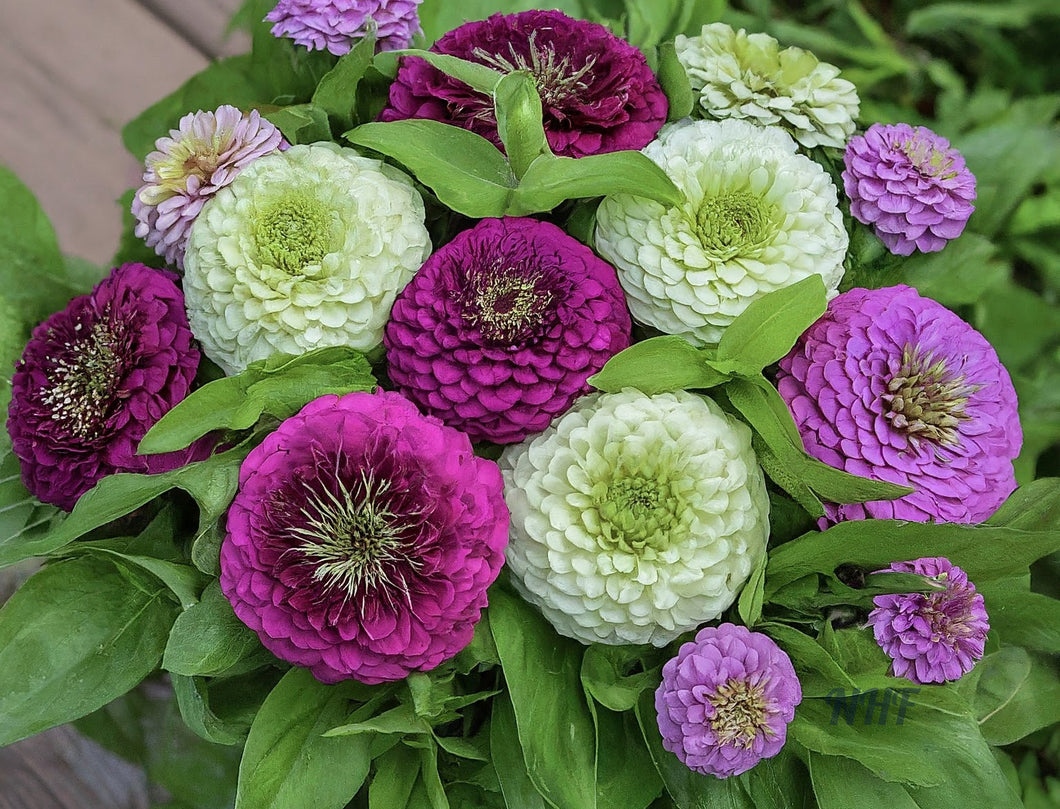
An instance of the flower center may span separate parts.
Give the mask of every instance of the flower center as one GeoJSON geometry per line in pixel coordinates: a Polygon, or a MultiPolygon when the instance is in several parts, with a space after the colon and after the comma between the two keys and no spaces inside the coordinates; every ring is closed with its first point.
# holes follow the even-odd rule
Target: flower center
{"type": "Polygon", "coordinates": [[[541,329],[556,299],[548,274],[511,267],[494,271],[468,274],[462,317],[465,322],[477,328],[486,340],[494,344],[513,345],[529,339],[541,329]]]}
{"type": "MultiPolygon", "coordinates": [[[[49,385],[41,394],[41,400],[51,411],[53,420],[72,434],[83,439],[98,438],[105,423],[108,407],[115,396],[123,365],[119,350],[121,342],[105,318],[94,323],[84,337],[75,343],[65,342],[63,355],[51,358],[52,366],[48,375],[49,385]]],[[[77,332],[83,331],[84,325],[79,323],[74,327],[77,332]]]]}
{"type": "Polygon", "coordinates": [[[954,158],[946,151],[942,151],[933,143],[929,139],[913,137],[900,145],[901,151],[905,154],[916,169],[923,175],[943,179],[951,179],[957,176],[957,172],[952,169],[954,158]]]}
{"type": "Polygon", "coordinates": [[[720,745],[729,745],[749,749],[760,732],[773,736],[773,731],[767,723],[767,706],[764,694],[764,683],[753,684],[741,679],[730,679],[716,689],[714,695],[708,698],[716,713],[708,722],[720,745]]]}
{"type": "Polygon", "coordinates": [[[598,505],[601,521],[601,529],[608,544],[628,552],[636,552],[648,546],[661,550],[669,544],[670,533],[675,521],[674,499],[665,480],[634,476],[617,478],[611,482],[598,505]]]}
{"type": "Polygon", "coordinates": [[[538,46],[536,40],[538,32],[534,30],[528,38],[528,55],[518,52],[513,43],[509,43],[509,57],[477,47],[472,53],[482,62],[503,72],[510,73],[521,70],[531,73],[544,106],[552,108],[560,107],[570,100],[575,100],[589,89],[592,71],[596,62],[596,55],[588,55],[580,68],[573,68],[571,54],[559,57],[550,45],[538,46]]]}
{"type": "Polygon", "coordinates": [[[329,251],[330,220],[329,209],[322,203],[306,194],[289,194],[267,206],[259,213],[254,230],[255,240],[262,262],[278,267],[290,275],[300,274],[307,266],[319,263],[329,251]]]}
{"type": "Polygon", "coordinates": [[[762,199],[748,191],[732,191],[712,196],[705,197],[697,208],[695,225],[697,234],[704,248],[722,261],[737,255],[748,255],[763,246],[774,234],[772,210],[762,199]]]}
{"type": "Polygon", "coordinates": [[[978,386],[966,384],[961,376],[951,377],[947,372],[945,358],[934,362],[932,354],[922,355],[918,347],[906,345],[903,351],[902,364],[897,374],[888,381],[886,394],[881,397],[889,409],[884,415],[894,427],[915,439],[926,438],[941,445],[952,446],[959,444],[958,429],[961,420],[967,418],[964,412],[969,396],[977,390],[978,386]]]}

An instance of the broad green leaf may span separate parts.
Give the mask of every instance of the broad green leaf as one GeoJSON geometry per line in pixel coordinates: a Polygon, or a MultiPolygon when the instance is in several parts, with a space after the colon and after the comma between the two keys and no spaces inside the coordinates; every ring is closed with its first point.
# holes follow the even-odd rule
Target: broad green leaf
{"type": "Polygon", "coordinates": [[[585,651],[580,672],[581,681],[586,693],[602,705],[612,711],[627,711],[635,706],[640,695],[646,689],[654,689],[658,684],[660,673],[658,668],[631,674],[627,672],[636,666],[643,651],[637,647],[617,647],[592,643],[585,651]]]}
{"type": "Polygon", "coordinates": [[[370,33],[357,42],[351,50],[340,58],[334,67],[320,81],[312,96],[312,103],[324,110],[332,126],[338,131],[346,131],[354,125],[354,111],[357,101],[357,91],[365,72],[372,63],[376,44],[376,37],[370,33]]]}
{"type": "Polygon", "coordinates": [[[824,313],[827,303],[823,278],[818,275],[812,275],[789,286],[778,289],[753,300],[745,309],[724,331],[717,347],[717,360],[738,362],[756,370],[760,370],[787,355],[801,334],[824,313]]]}
{"type": "Polygon", "coordinates": [[[381,152],[405,165],[419,181],[430,188],[442,203],[457,212],[473,218],[499,217],[505,214],[516,181],[505,158],[493,144],[475,133],[436,121],[411,119],[398,121],[366,123],[346,133],[344,137],[352,143],[381,152]]]}
{"type": "Polygon", "coordinates": [[[1060,518],[1060,478],[1042,478],[1017,488],[992,516],[987,520],[986,524],[1030,531],[1045,530],[1055,527],[1060,518]]]}
{"type": "MultiPolygon", "coordinates": [[[[1006,745],[1017,741],[1039,729],[1060,722],[1060,680],[1054,662],[1037,659],[1020,647],[1006,647],[979,660],[969,679],[967,687],[976,719],[985,739],[992,745],[1006,745]]],[[[960,685],[965,685],[963,677],[960,685]]]]}
{"type": "Polygon", "coordinates": [[[969,232],[950,243],[943,250],[932,253],[917,253],[904,259],[902,264],[903,282],[915,287],[923,295],[950,307],[954,307],[975,302],[997,284],[1007,279],[1010,268],[1008,263],[997,258],[998,249],[995,244],[980,234],[969,232]]]}
{"type": "Polygon", "coordinates": [[[518,733],[529,775],[538,790],[559,809],[596,809],[596,743],[594,722],[580,683],[582,648],[577,642],[557,635],[549,623],[529,604],[495,586],[490,593],[489,619],[516,716],[518,733]]]}
{"type": "Polygon", "coordinates": [[[742,622],[749,628],[753,628],[761,618],[764,599],[765,572],[767,561],[767,555],[763,554],[759,559],[740,593],[738,601],[738,613],[742,622]]]}
{"type": "Polygon", "coordinates": [[[849,809],[851,796],[855,796],[859,809],[927,809],[912,799],[903,785],[878,778],[868,769],[854,759],[809,752],[808,761],[814,791],[821,809],[849,809]]]}
{"type": "Polygon", "coordinates": [[[2,441],[4,448],[0,453],[0,568],[34,555],[33,549],[63,513],[53,506],[42,504],[26,490],[21,480],[20,463],[11,450],[5,433],[2,441]]]}
{"type": "Polygon", "coordinates": [[[799,678],[804,698],[825,697],[836,688],[849,689],[854,688],[854,682],[833,657],[815,640],[799,630],[783,624],[775,623],[768,623],[759,628],[766,634],[773,638],[791,659],[799,678]]]}
{"type": "Polygon", "coordinates": [[[412,705],[403,704],[375,716],[369,717],[358,722],[344,724],[328,729],[322,734],[326,737],[355,736],[370,734],[396,734],[400,735],[429,734],[431,729],[429,724],[416,713],[412,705]]]}
{"type": "Polygon", "coordinates": [[[976,582],[977,589],[983,595],[991,627],[991,633],[997,635],[1001,643],[1007,646],[1021,646],[1027,649],[1052,654],[1060,654],[1060,600],[1039,593],[1015,590],[1010,579],[993,582],[976,582]]]}
{"type": "Polygon", "coordinates": [[[171,674],[170,679],[182,718],[187,727],[201,739],[218,745],[233,746],[242,744],[246,738],[248,727],[241,724],[230,724],[216,714],[211,705],[206,680],[202,678],[171,674]]]}
{"type": "Polygon", "coordinates": [[[5,745],[41,731],[88,714],[128,691],[154,670],[162,654],[165,636],[178,611],[162,583],[152,592],[134,586],[108,561],[91,556],[52,564],[30,578],[0,610],[0,658],[5,661],[0,670],[0,745],[5,745]]]}
{"type": "Polygon", "coordinates": [[[177,619],[170,633],[162,662],[162,668],[175,674],[207,676],[229,672],[240,663],[271,660],[271,654],[264,651],[256,634],[240,621],[216,581],[206,587],[199,602],[184,611],[177,619]]]}
{"type": "Polygon", "coordinates": [[[648,339],[634,344],[609,359],[601,370],[589,378],[589,384],[601,391],[613,393],[628,387],[633,387],[649,395],[676,390],[711,388],[723,383],[728,377],[711,369],[704,360],[704,353],[679,336],[666,335],[648,339]]]}
{"type": "Polygon", "coordinates": [[[250,730],[240,768],[236,809],[301,809],[309,805],[317,809],[342,809],[362,785],[369,772],[369,737],[329,738],[320,735],[346,715],[350,691],[345,687],[320,684],[306,669],[291,668],[264,702],[250,730]]]}
{"type": "Polygon", "coordinates": [[[497,83],[494,94],[498,132],[514,175],[518,178],[523,177],[531,163],[541,155],[551,155],[542,122],[542,104],[532,74],[526,70],[518,70],[504,75],[497,83]]]}
{"type": "Polygon", "coordinates": [[[679,204],[683,199],[683,195],[666,173],[649,158],[637,151],[621,151],[576,158],[542,155],[532,162],[514,192],[507,214],[518,216],[548,211],[566,200],[620,194],[631,194],[654,200],[670,206],[679,204]]]}
{"type": "Polygon", "coordinates": [[[419,755],[417,751],[403,744],[397,744],[377,759],[375,772],[369,784],[368,801],[369,809],[404,809],[407,805],[419,771],[419,755]]]}
{"type": "Polygon", "coordinates": [[[492,759],[508,809],[547,809],[548,805],[531,780],[524,760],[517,729],[515,713],[510,698],[505,691],[492,701],[492,717],[490,727],[490,746],[492,759]]]}
{"type": "Polygon", "coordinates": [[[90,551],[108,554],[124,562],[135,566],[150,573],[164,584],[180,602],[183,608],[187,609],[198,602],[199,596],[206,583],[205,577],[194,567],[148,556],[128,553],[106,548],[89,548],[90,551]]]}
{"type": "Polygon", "coordinates": [[[782,749],[776,756],[762,761],[750,770],[736,777],[741,783],[756,809],[819,809],[813,804],[812,790],[807,769],[792,750],[797,746],[793,744],[782,749]]]}
{"type": "Polygon", "coordinates": [[[464,83],[478,92],[488,96],[495,92],[499,83],[505,74],[484,64],[467,60],[448,54],[420,49],[411,48],[382,52],[375,57],[375,62],[380,72],[389,75],[396,71],[395,64],[399,58],[420,58],[447,75],[464,83]]]}
{"type": "Polygon", "coordinates": [[[663,790],[663,784],[637,725],[637,721],[632,709],[620,713],[598,707],[594,711],[597,729],[597,804],[600,809],[645,809],[663,790]]]}
{"type": "Polygon", "coordinates": [[[327,110],[313,102],[282,107],[263,116],[279,129],[287,141],[293,145],[306,144],[330,140],[331,134],[327,110]]]}
{"type": "Polygon", "coordinates": [[[658,78],[661,86],[669,101],[668,116],[668,121],[675,121],[691,114],[696,102],[696,98],[685,70],[676,54],[676,50],[672,42],[664,42],[659,47],[659,59],[658,78]]]}

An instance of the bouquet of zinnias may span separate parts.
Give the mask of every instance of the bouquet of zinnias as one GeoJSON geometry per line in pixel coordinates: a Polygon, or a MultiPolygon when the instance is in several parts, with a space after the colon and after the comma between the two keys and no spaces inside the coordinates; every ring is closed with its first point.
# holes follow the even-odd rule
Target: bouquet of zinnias
{"type": "Polygon", "coordinates": [[[247,4],[258,21],[252,54],[220,62],[128,126],[128,144],[146,157],[119,264],[89,289],[47,275],[11,381],[0,563],[47,559],[0,613],[0,743],[72,720],[102,739],[119,723],[156,727],[160,708],[135,688],[145,679],[166,682],[185,726],[179,747],[216,764],[217,799],[178,806],[637,809],[673,807],[946,807],[975,795],[984,807],[1021,807],[999,747],[1056,721],[1055,696],[1056,600],[1030,590],[1029,565],[1060,548],[1055,479],[1017,485],[1013,464],[1023,442],[1014,385],[990,343],[961,317],[902,281],[901,267],[959,237],[975,207],[976,181],[958,150],[924,126],[859,122],[859,93],[837,68],[769,36],[663,10],[657,33],[631,44],[603,1],[578,18],[550,9],[500,13],[456,26],[425,48],[415,0],[286,0],[247,4]]]}

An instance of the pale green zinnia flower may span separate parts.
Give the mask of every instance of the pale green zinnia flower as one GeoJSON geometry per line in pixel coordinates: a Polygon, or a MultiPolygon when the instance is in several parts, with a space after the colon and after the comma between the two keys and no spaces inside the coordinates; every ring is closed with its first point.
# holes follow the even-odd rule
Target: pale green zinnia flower
{"type": "Polygon", "coordinates": [[[206,204],[192,228],[185,258],[184,288],[191,327],[207,355],[230,374],[276,352],[297,354],[321,346],[346,345],[368,351],[381,343],[383,328],[396,295],[417,271],[431,251],[423,203],[408,177],[397,169],[330,143],[297,146],[256,160],[206,204]]]}
{"type": "Polygon", "coordinates": [[[678,57],[698,97],[701,112],[718,119],[743,118],[761,125],[778,125],[790,130],[797,141],[805,147],[830,146],[842,148],[854,130],[860,103],[855,86],[849,81],[839,77],[840,71],[833,65],[819,61],[811,52],[795,47],[781,49],[777,40],[764,33],[747,34],[745,30],[735,31],[723,22],[703,26],[700,36],[677,36],[675,42],[678,57]]]}
{"type": "Polygon", "coordinates": [[[607,196],[597,211],[596,246],[601,255],[616,267],[634,319],[667,333],[681,335],[698,345],[716,343],[727,326],[756,298],[818,273],[831,297],[841,280],[848,241],[835,186],[822,167],[800,153],[791,137],[779,127],[759,127],[744,121],[691,121],[687,119],[664,128],[644,151],[686,195],[683,203],[670,207],[650,199],[628,195],[607,196]]]}
{"type": "Polygon", "coordinates": [[[538,436],[506,449],[500,460],[512,526],[506,560],[515,586],[527,600],[536,605],[560,633],[586,643],[665,645],[677,636],[715,618],[731,604],[765,549],[768,535],[768,500],[763,475],[751,446],[751,431],[708,399],[683,391],[649,396],[629,388],[617,394],[594,394],[581,398],[571,410],[538,436]]]}

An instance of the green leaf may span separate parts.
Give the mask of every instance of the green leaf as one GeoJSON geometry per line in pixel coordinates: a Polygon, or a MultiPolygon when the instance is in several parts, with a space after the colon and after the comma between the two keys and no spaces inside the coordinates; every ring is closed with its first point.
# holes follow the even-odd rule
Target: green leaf
{"type": "Polygon", "coordinates": [[[375,150],[402,163],[420,182],[429,187],[443,204],[457,212],[473,218],[499,217],[504,215],[516,181],[505,158],[493,144],[475,133],[453,126],[430,120],[411,119],[398,121],[365,123],[343,135],[354,144],[375,150]]]}
{"type": "Polygon", "coordinates": [[[229,723],[215,713],[210,703],[210,696],[206,679],[173,674],[170,678],[182,719],[188,728],[201,739],[216,744],[230,746],[242,744],[246,738],[248,726],[238,723],[229,723]]]}
{"type": "Polygon", "coordinates": [[[1019,487],[985,523],[989,525],[1029,531],[1047,530],[1055,526],[1060,519],[1060,478],[1042,478],[1019,487]]]}
{"type": "Polygon", "coordinates": [[[329,729],[322,734],[326,737],[355,736],[367,734],[395,734],[399,735],[430,734],[431,727],[424,719],[417,715],[412,705],[403,704],[375,716],[372,716],[357,722],[343,724],[329,729]]]}
{"type": "Polygon", "coordinates": [[[815,640],[797,629],[778,623],[768,623],[759,628],[773,639],[790,657],[798,675],[804,698],[825,697],[836,688],[849,689],[854,688],[854,682],[833,657],[815,640]]]}
{"type": "Polygon", "coordinates": [[[531,163],[514,193],[506,213],[519,216],[551,210],[566,200],[620,194],[631,194],[654,200],[670,206],[683,202],[683,195],[666,173],[649,158],[637,151],[619,151],[576,158],[542,155],[531,163]]]}
{"type": "Polygon", "coordinates": [[[931,298],[950,308],[976,302],[993,287],[1007,278],[1010,268],[1008,263],[997,258],[998,249],[995,244],[979,234],[969,232],[950,243],[941,251],[930,253],[917,253],[904,259],[901,266],[904,282],[916,288],[923,296],[931,298]]]}
{"type": "Polygon", "coordinates": [[[740,593],[738,601],[738,613],[745,626],[752,628],[761,618],[764,600],[765,573],[767,561],[767,555],[763,554],[759,559],[740,593]]]}
{"type": "Polygon", "coordinates": [[[178,611],[161,583],[152,592],[132,585],[110,562],[90,556],[52,564],[30,578],[0,610],[0,676],[0,746],[90,713],[131,689],[155,668],[161,656],[166,634],[178,611]]]}
{"type": "MultiPolygon", "coordinates": [[[[636,717],[630,709],[620,713],[597,707],[594,712],[596,718],[598,759],[597,766],[597,804],[600,809],[645,809],[663,790],[663,784],[637,725],[636,717]]],[[[653,679],[658,682],[657,674],[653,679]]]]}
{"type": "Polygon", "coordinates": [[[864,766],[852,759],[809,752],[808,760],[814,791],[821,809],[849,809],[851,796],[855,796],[859,809],[926,809],[914,801],[902,785],[880,779],[864,766]]]}
{"type": "Polygon", "coordinates": [[[379,71],[390,76],[396,72],[396,63],[399,58],[420,58],[442,72],[466,84],[474,90],[488,96],[494,93],[505,74],[478,62],[473,62],[448,54],[420,49],[411,48],[382,52],[375,57],[375,62],[379,71]]]}
{"type": "Polygon", "coordinates": [[[575,641],[559,636],[537,611],[517,597],[495,586],[490,593],[489,618],[515,712],[519,738],[530,778],[540,793],[560,809],[594,809],[596,805],[596,730],[580,681],[582,647],[575,641]]]}
{"type": "Polygon", "coordinates": [[[588,383],[602,392],[615,393],[627,387],[633,387],[649,395],[683,389],[702,389],[714,387],[726,381],[728,376],[715,371],[706,364],[703,353],[680,336],[666,335],[648,339],[634,344],[609,359],[601,370],[589,378],[588,383]]]}
{"type": "Polygon", "coordinates": [[[532,74],[525,70],[518,70],[504,75],[497,83],[494,94],[498,133],[503,144],[511,168],[516,178],[523,177],[531,163],[540,155],[551,155],[542,122],[542,103],[532,74]]]}
{"type": "Polygon", "coordinates": [[[301,809],[309,805],[317,809],[342,809],[360,788],[369,772],[369,737],[329,738],[320,735],[346,715],[350,692],[346,687],[320,684],[306,669],[293,668],[283,678],[264,702],[250,730],[240,768],[236,809],[301,809]]]}
{"type": "Polygon", "coordinates": [[[263,116],[279,129],[287,141],[293,145],[306,144],[330,140],[331,134],[328,113],[324,108],[314,103],[305,103],[283,107],[263,116]]]}
{"type": "Polygon", "coordinates": [[[106,548],[87,548],[92,552],[108,554],[148,572],[164,584],[180,602],[183,608],[187,609],[198,602],[198,598],[206,583],[205,577],[194,567],[148,556],[132,554],[106,548]]]}
{"type": "Polygon", "coordinates": [[[548,805],[531,780],[528,774],[519,740],[514,709],[507,693],[503,692],[492,701],[492,717],[490,727],[490,746],[492,759],[508,809],[547,809],[548,805]]]}
{"type": "Polygon", "coordinates": [[[1005,745],[1013,743],[1041,728],[1060,722],[1060,681],[1054,661],[1046,662],[1032,656],[1020,647],[1006,647],[979,660],[972,674],[961,679],[961,686],[969,692],[977,722],[986,741],[993,745],[1005,745]]]}
{"type": "Polygon", "coordinates": [[[404,809],[408,804],[419,770],[419,755],[417,751],[403,744],[397,744],[377,759],[375,773],[370,781],[368,797],[369,809],[404,809]]]}
{"type": "Polygon", "coordinates": [[[353,48],[339,59],[334,68],[322,78],[312,96],[312,103],[324,110],[332,126],[338,131],[346,131],[354,125],[354,112],[357,102],[357,91],[365,72],[372,63],[376,45],[376,36],[370,32],[356,43],[353,48]]]}
{"type": "Polygon", "coordinates": [[[801,334],[824,313],[827,303],[823,278],[818,275],[812,275],[789,286],[780,288],[753,300],[746,308],[724,331],[717,347],[717,360],[735,362],[758,371],[787,355],[801,334]]]}
{"type": "Polygon", "coordinates": [[[205,589],[199,602],[184,611],[177,619],[170,633],[161,667],[176,674],[205,676],[229,673],[239,664],[268,662],[273,656],[264,650],[256,634],[238,619],[215,580],[205,589]]]}
{"type": "Polygon", "coordinates": [[[658,80],[669,102],[668,121],[675,121],[691,114],[695,104],[695,95],[685,70],[677,56],[673,42],[664,42],[659,47],[659,57],[658,80]]]}
{"type": "Polygon", "coordinates": [[[991,634],[996,634],[1003,645],[1021,646],[1027,649],[1052,654],[1060,654],[1060,600],[1039,593],[1015,590],[1011,580],[1001,580],[994,582],[976,582],[977,589],[983,595],[991,627],[991,634]]]}
{"type": "Polygon", "coordinates": [[[644,650],[634,647],[617,647],[592,643],[585,651],[580,672],[581,681],[586,693],[602,705],[613,711],[627,711],[635,706],[640,695],[645,689],[654,689],[658,684],[660,673],[658,668],[631,674],[629,670],[636,667],[644,650]]]}

